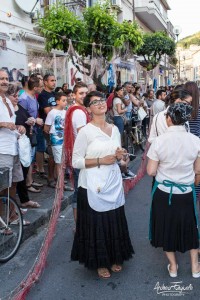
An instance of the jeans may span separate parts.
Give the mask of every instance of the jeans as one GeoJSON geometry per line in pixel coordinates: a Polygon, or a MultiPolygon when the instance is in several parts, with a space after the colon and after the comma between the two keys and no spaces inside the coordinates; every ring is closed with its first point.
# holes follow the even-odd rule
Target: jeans
{"type": "Polygon", "coordinates": [[[121,135],[123,134],[124,128],[124,121],[122,117],[120,116],[114,116],[114,126],[115,124],[118,128],[121,135]]]}

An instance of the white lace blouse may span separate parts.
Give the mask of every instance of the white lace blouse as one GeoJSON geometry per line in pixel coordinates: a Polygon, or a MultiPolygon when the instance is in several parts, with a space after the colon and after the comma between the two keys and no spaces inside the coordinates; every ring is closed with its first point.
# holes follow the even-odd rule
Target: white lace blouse
{"type": "Polygon", "coordinates": [[[101,165],[100,168],[96,167],[85,169],[85,159],[101,158],[107,155],[115,154],[117,147],[121,147],[121,140],[118,128],[113,125],[111,137],[106,134],[99,128],[90,123],[80,130],[75,141],[73,152],[72,163],[73,167],[80,170],[78,186],[87,189],[88,193],[88,200],[91,207],[97,211],[105,211],[117,208],[124,204],[124,194],[121,173],[117,163],[110,165],[101,165]]]}

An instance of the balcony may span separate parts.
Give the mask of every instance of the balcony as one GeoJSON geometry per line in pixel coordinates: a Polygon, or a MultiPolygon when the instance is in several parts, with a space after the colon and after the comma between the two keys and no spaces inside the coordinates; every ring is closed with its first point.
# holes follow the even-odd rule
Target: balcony
{"type": "Polygon", "coordinates": [[[167,1],[163,0],[135,0],[135,14],[138,19],[143,23],[152,31],[153,31],[167,30],[167,23],[168,19],[167,18],[167,12],[170,8],[167,3],[167,1]]]}

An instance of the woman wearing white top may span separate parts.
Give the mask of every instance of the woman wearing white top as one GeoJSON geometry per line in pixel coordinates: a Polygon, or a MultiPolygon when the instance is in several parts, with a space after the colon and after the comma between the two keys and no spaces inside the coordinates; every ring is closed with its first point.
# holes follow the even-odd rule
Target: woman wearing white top
{"type": "Polygon", "coordinates": [[[165,133],[168,128],[167,122],[165,116],[169,106],[170,105],[174,103],[182,102],[185,103],[189,103],[189,105],[192,101],[192,97],[191,95],[188,91],[181,89],[176,89],[178,90],[174,90],[170,95],[167,96],[166,108],[167,107],[164,111],[157,113],[153,118],[153,119],[150,131],[149,140],[148,138],[149,143],[152,143],[155,138],[160,135],[164,133],[165,133]]]}
{"type": "Polygon", "coordinates": [[[77,260],[88,268],[93,269],[97,269],[98,273],[101,278],[107,278],[111,277],[109,269],[115,272],[121,271],[123,261],[132,257],[133,251],[129,235],[124,209],[124,203],[125,201],[121,175],[117,160],[122,158],[124,151],[121,147],[120,136],[118,129],[114,125],[106,123],[105,119],[105,115],[107,108],[106,102],[101,93],[94,91],[85,96],[84,104],[92,115],[92,121],[80,130],[76,139],[74,146],[72,163],[74,168],[80,169],[78,186],[77,211],[77,226],[71,256],[72,260],[77,260]]]}
{"type": "Polygon", "coordinates": [[[199,245],[198,234],[198,217],[196,211],[196,196],[194,186],[194,182],[195,174],[200,174],[200,139],[185,130],[184,123],[191,118],[192,106],[182,103],[178,103],[169,107],[166,114],[166,120],[168,127],[167,132],[154,139],[147,155],[149,159],[147,167],[147,171],[150,176],[156,176],[154,186],[152,192],[152,204],[150,222],[150,238],[152,246],[156,247],[162,247],[166,254],[169,261],[168,270],[171,277],[177,277],[178,266],[176,261],[175,252],[178,251],[183,253],[190,250],[192,275],[195,279],[200,277],[200,266],[198,263],[198,249],[199,245]]]}
{"type": "Polygon", "coordinates": [[[123,86],[117,86],[115,89],[114,93],[113,106],[114,121],[115,127],[116,125],[119,130],[119,131],[122,136],[124,129],[124,122],[125,114],[127,111],[127,107],[126,109],[125,105],[122,100],[124,96],[123,86]]]}

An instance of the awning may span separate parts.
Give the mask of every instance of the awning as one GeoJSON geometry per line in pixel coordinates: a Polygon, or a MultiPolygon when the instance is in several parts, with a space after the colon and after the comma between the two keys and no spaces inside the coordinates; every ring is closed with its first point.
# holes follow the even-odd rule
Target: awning
{"type": "Polygon", "coordinates": [[[115,67],[120,68],[130,70],[134,69],[134,64],[132,64],[128,62],[121,62],[115,65],[117,66],[115,67]]]}

